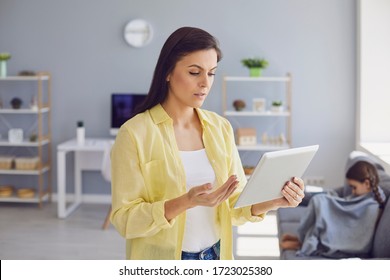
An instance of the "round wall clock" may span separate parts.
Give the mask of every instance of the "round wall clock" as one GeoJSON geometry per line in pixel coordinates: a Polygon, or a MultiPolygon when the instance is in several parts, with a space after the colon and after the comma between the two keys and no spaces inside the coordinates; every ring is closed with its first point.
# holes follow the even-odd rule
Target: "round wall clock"
{"type": "Polygon", "coordinates": [[[127,43],[131,46],[139,48],[145,46],[151,42],[153,36],[153,32],[151,24],[144,20],[140,19],[136,19],[128,22],[125,27],[124,32],[124,38],[127,43]]]}

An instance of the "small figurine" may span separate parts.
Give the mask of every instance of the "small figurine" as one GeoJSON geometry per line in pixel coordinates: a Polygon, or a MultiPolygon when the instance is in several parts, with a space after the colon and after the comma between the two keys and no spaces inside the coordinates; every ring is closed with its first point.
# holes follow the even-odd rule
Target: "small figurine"
{"type": "Polygon", "coordinates": [[[38,104],[37,100],[35,96],[32,96],[30,104],[30,107],[31,109],[36,111],[37,109],[38,111],[38,104]]]}

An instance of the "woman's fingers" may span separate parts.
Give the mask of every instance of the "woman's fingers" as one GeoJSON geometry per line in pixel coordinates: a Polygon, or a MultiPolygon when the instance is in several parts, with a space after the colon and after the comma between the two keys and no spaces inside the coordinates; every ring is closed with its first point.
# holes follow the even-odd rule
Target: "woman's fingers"
{"type": "Polygon", "coordinates": [[[214,192],[216,196],[217,199],[221,199],[225,198],[227,194],[231,193],[231,190],[234,189],[234,191],[238,183],[237,178],[235,175],[231,175],[225,183],[224,185],[223,185],[214,192]]]}
{"type": "Polygon", "coordinates": [[[225,198],[222,200],[225,200],[231,196],[235,191],[237,189],[238,185],[239,182],[237,181],[233,183],[226,194],[225,198]]]}
{"type": "Polygon", "coordinates": [[[294,177],[291,181],[287,182],[283,188],[282,192],[284,196],[287,200],[291,206],[295,206],[299,205],[304,197],[304,184],[302,179],[300,178],[294,177]]]}
{"type": "Polygon", "coordinates": [[[304,183],[303,179],[302,179],[298,177],[294,177],[293,180],[294,183],[298,185],[298,186],[302,191],[303,193],[304,191],[304,183]]]}
{"type": "Polygon", "coordinates": [[[223,201],[227,199],[236,189],[238,184],[237,178],[234,174],[228,178],[228,180],[221,187],[212,192],[208,192],[212,189],[211,184],[207,184],[192,188],[189,192],[190,199],[194,201],[196,205],[211,206],[215,206],[219,204],[223,201]]]}
{"type": "Polygon", "coordinates": [[[236,180],[229,185],[225,189],[217,198],[217,204],[218,204],[230,197],[236,189],[238,184],[238,181],[236,180]]]}

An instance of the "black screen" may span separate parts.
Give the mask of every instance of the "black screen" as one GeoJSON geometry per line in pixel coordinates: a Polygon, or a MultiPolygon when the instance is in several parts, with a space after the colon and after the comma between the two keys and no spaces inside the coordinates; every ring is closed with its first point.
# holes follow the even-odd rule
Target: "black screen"
{"type": "Polygon", "coordinates": [[[143,102],[146,97],[146,94],[121,93],[113,93],[111,96],[111,128],[118,128],[124,123],[131,117],[133,113],[135,108],[143,102]]]}

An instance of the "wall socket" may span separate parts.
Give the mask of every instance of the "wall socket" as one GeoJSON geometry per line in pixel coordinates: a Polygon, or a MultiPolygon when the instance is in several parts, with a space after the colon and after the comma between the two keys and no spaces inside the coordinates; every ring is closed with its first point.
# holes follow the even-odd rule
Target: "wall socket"
{"type": "Polygon", "coordinates": [[[303,179],[305,183],[305,185],[316,186],[324,187],[325,185],[325,180],[324,176],[305,176],[307,177],[303,177],[303,179]]]}

